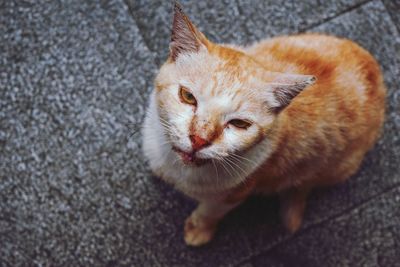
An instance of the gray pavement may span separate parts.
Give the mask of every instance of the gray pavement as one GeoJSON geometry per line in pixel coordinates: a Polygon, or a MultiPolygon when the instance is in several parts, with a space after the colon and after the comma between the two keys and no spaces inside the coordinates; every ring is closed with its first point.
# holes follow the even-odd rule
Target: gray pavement
{"type": "Polygon", "coordinates": [[[353,39],[373,53],[382,66],[388,87],[387,118],[381,140],[367,156],[360,171],[344,184],[314,192],[311,197],[304,224],[298,233],[290,235],[280,226],[277,200],[273,197],[251,199],[224,220],[215,240],[207,246],[195,249],[186,247],[182,237],[183,221],[196,204],[152,176],[140,150],[141,134],[131,135],[134,125],[140,125],[155,72],[167,55],[173,3],[164,0],[60,1],[0,1],[0,266],[296,266],[400,266],[400,86],[400,4],[399,0],[281,1],[276,0],[227,1],[181,1],[184,9],[197,25],[214,41],[246,44],[266,37],[308,31],[330,33],[353,39]]]}

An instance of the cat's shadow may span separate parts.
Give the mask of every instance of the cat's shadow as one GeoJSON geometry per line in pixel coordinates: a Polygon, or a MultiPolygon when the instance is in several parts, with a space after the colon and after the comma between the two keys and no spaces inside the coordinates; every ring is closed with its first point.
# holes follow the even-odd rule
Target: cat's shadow
{"type": "MultiPolygon", "coordinates": [[[[267,231],[278,231],[284,230],[280,227],[279,206],[279,201],[277,196],[251,196],[246,201],[226,215],[224,219],[220,223],[218,235],[224,235],[229,233],[227,232],[235,232],[248,233],[252,232],[256,229],[262,228],[267,231]]],[[[186,217],[196,208],[196,202],[189,198],[166,183],[159,178],[153,176],[152,182],[158,190],[160,194],[160,198],[171,203],[159,208],[161,208],[163,212],[168,212],[168,216],[172,222],[176,224],[180,230],[186,217]],[[169,207],[171,208],[165,208],[165,206],[169,207]]]]}
{"type": "Polygon", "coordinates": [[[232,233],[249,237],[253,239],[260,235],[271,238],[278,234],[285,234],[285,229],[280,225],[279,206],[278,196],[251,196],[239,206],[226,215],[226,217],[220,222],[219,229],[217,233],[216,240],[226,237],[232,236],[232,233]]]}

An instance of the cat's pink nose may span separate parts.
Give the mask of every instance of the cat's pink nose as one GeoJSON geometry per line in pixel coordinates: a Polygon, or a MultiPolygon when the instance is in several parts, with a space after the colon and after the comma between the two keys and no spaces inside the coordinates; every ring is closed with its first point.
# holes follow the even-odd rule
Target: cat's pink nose
{"type": "Polygon", "coordinates": [[[196,135],[191,135],[189,136],[192,144],[193,150],[200,150],[200,149],[205,147],[211,144],[206,140],[196,135]]]}

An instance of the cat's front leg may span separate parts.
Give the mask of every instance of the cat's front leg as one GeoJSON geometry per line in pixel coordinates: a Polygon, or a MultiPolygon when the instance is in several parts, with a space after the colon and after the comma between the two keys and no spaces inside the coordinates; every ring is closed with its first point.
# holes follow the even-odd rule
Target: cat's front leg
{"type": "Polygon", "coordinates": [[[304,213],[306,205],[307,197],[311,189],[310,187],[303,187],[301,188],[296,188],[287,190],[286,192],[281,194],[281,205],[280,209],[281,215],[282,220],[286,228],[292,233],[296,232],[300,227],[302,223],[304,213]]]}
{"type": "Polygon", "coordinates": [[[184,238],[187,245],[195,246],[199,246],[208,243],[213,237],[217,228],[219,221],[230,211],[234,208],[241,203],[240,201],[232,203],[221,200],[209,200],[200,202],[198,206],[186,220],[184,230],[184,238]]]}

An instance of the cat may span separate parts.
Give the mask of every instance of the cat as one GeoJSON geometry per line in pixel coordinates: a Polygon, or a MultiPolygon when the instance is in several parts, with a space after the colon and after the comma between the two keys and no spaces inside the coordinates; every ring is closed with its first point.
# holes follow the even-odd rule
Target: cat
{"type": "Polygon", "coordinates": [[[199,202],[198,206],[186,220],[184,228],[184,239],[187,245],[198,246],[208,243],[213,237],[219,221],[252,194],[279,194],[281,202],[281,215],[283,223],[291,233],[300,229],[308,195],[313,188],[335,184],[344,181],[356,172],[365,154],[375,144],[384,120],[386,91],[379,65],[367,51],[349,40],[321,34],[305,34],[278,37],[262,41],[246,47],[213,43],[200,32],[183,12],[179,4],[175,4],[169,57],[161,67],[155,79],[155,89],[151,94],[142,131],[144,153],[154,174],[174,186],[185,194],[199,202]]]}

